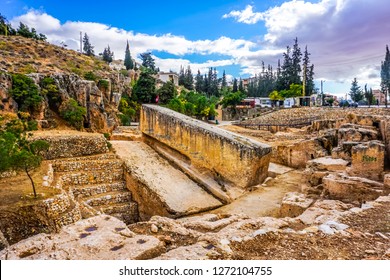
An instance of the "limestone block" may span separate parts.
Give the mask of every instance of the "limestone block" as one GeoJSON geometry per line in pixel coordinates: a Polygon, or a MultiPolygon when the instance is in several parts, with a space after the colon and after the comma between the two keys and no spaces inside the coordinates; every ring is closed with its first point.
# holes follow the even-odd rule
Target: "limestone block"
{"type": "Polygon", "coordinates": [[[155,237],[142,235],[137,235],[130,231],[123,222],[113,217],[105,215],[100,215],[88,219],[82,220],[72,225],[66,226],[58,234],[41,234],[31,237],[13,245],[0,252],[0,259],[3,260],[7,259],[12,260],[20,259],[39,260],[63,260],[67,259],[74,260],[110,260],[149,259],[157,256],[164,250],[164,246],[162,242],[155,237]]]}
{"type": "Polygon", "coordinates": [[[348,170],[348,174],[355,176],[359,176],[374,180],[382,181],[384,168],[385,146],[381,142],[377,141],[370,141],[370,142],[357,145],[352,148],[352,165],[348,170]]]}
{"type": "Polygon", "coordinates": [[[190,159],[192,165],[212,171],[217,177],[244,189],[260,183],[268,176],[268,168],[270,157],[271,147],[243,136],[226,131],[219,128],[159,106],[151,105],[142,105],[140,121],[140,129],[143,134],[168,146],[190,159]]]}
{"type": "Polygon", "coordinates": [[[317,186],[323,183],[322,182],[323,177],[324,177],[330,173],[326,171],[319,171],[308,168],[304,170],[304,173],[303,173],[307,183],[308,183],[312,186],[317,186]]]}
{"type": "Polygon", "coordinates": [[[268,172],[268,177],[270,177],[275,178],[276,176],[284,174],[293,170],[294,169],[290,168],[289,167],[274,163],[270,163],[269,165],[268,172]]]}
{"type": "Polygon", "coordinates": [[[347,168],[348,162],[342,159],[334,159],[330,157],[322,157],[320,158],[319,158],[308,161],[307,166],[309,168],[320,171],[343,171],[347,168]]]}
{"type": "Polygon", "coordinates": [[[374,127],[364,127],[356,125],[349,124],[342,126],[343,127],[338,130],[338,139],[340,143],[347,142],[365,142],[375,140],[377,140],[379,135],[378,131],[375,130],[374,127]]]}
{"type": "Polygon", "coordinates": [[[349,161],[351,160],[351,155],[352,147],[356,146],[357,145],[361,143],[357,142],[351,142],[345,141],[347,142],[341,142],[339,146],[332,149],[332,158],[336,159],[339,158],[349,161]]]}
{"type": "Polygon", "coordinates": [[[295,192],[290,192],[285,195],[282,201],[282,203],[280,209],[280,216],[283,217],[294,217],[298,216],[304,212],[313,202],[313,199],[307,198],[304,194],[295,192]]]}
{"type": "Polygon", "coordinates": [[[133,193],[133,198],[138,204],[140,216],[141,220],[146,220],[155,215],[171,217],[179,217],[213,209],[223,205],[222,203],[209,194],[193,181],[184,174],[170,165],[167,161],[159,156],[154,150],[144,143],[131,141],[112,141],[113,146],[117,151],[118,155],[125,161],[125,176],[128,189],[133,193]]]}
{"type": "Polygon", "coordinates": [[[358,177],[351,177],[341,174],[330,174],[323,178],[324,189],[329,193],[329,197],[333,199],[338,199],[343,201],[352,202],[356,201],[360,202],[374,200],[382,195],[387,195],[390,191],[389,189],[384,188],[384,184],[364,178],[358,177]]]}

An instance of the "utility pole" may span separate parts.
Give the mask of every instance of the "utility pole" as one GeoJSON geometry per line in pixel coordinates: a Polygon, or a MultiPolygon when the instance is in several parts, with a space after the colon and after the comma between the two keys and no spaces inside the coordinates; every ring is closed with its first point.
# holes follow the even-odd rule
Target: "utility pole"
{"type": "Polygon", "coordinates": [[[82,33],[80,30],[80,53],[84,52],[83,51],[82,46],[82,33]]]}

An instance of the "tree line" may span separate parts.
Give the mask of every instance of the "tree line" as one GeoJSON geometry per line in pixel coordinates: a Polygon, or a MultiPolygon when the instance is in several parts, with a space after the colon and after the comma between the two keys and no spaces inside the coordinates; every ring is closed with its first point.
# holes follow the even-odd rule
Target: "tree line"
{"type": "Polygon", "coordinates": [[[47,37],[43,34],[36,31],[35,28],[31,28],[27,25],[21,22],[19,23],[19,27],[15,30],[4,16],[0,14],[0,35],[11,36],[20,36],[28,38],[36,39],[37,40],[46,41],[47,37]]]}

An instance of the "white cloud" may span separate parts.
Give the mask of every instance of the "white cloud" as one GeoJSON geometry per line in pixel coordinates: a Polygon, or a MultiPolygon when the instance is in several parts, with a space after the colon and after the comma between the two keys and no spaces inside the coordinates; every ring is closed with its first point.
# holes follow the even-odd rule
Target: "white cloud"
{"type": "Polygon", "coordinates": [[[263,15],[264,14],[260,13],[253,12],[253,6],[251,5],[247,5],[245,9],[241,11],[231,11],[230,13],[223,15],[223,18],[233,18],[237,20],[238,22],[243,23],[250,24],[254,24],[258,22],[263,19],[263,15]]]}

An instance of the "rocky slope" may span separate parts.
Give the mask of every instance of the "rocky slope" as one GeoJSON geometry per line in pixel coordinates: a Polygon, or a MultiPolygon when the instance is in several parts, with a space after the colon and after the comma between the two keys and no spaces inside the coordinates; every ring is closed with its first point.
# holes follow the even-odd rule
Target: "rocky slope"
{"type": "Polygon", "coordinates": [[[0,35],[0,111],[17,112],[19,107],[9,94],[12,87],[12,73],[24,74],[33,79],[44,99],[40,107],[33,114],[33,118],[39,121],[43,128],[51,128],[56,127],[55,119],[56,109],[50,106],[48,97],[43,93],[41,88],[43,79],[50,77],[58,89],[55,97],[59,100],[57,108],[64,102],[71,98],[77,101],[79,105],[85,107],[87,111],[84,122],[84,127],[91,131],[102,132],[111,132],[119,123],[117,116],[119,101],[122,94],[130,91],[130,78],[110,69],[106,63],[96,58],[92,58],[82,54],[43,42],[16,36],[8,37],[0,35]],[[94,79],[87,80],[83,78],[86,73],[93,73],[94,79]]]}

